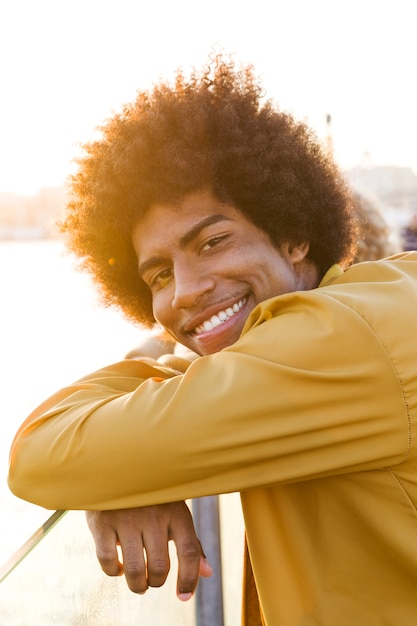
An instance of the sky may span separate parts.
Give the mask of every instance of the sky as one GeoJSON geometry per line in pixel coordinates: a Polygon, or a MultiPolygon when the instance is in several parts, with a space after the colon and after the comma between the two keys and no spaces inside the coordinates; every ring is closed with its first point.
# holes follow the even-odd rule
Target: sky
{"type": "Polygon", "coordinates": [[[269,97],[281,108],[308,122],[323,141],[331,130],[335,157],[341,167],[347,169],[364,164],[410,167],[417,172],[417,91],[416,87],[417,37],[415,33],[414,0],[246,0],[29,0],[2,0],[0,6],[0,192],[33,193],[42,188],[61,185],[73,169],[80,145],[93,137],[97,126],[135,98],[138,89],[147,89],[160,79],[171,79],[179,66],[187,73],[193,67],[202,67],[213,49],[233,54],[240,63],[252,64],[269,97]],[[331,126],[326,123],[326,116],[331,114],[331,126]]]}

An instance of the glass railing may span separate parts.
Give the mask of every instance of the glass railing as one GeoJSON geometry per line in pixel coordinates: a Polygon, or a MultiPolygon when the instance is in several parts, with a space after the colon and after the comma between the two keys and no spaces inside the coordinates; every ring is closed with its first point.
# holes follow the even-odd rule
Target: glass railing
{"type": "MultiPolygon", "coordinates": [[[[85,373],[94,371],[105,364],[119,360],[141,341],[142,334],[115,311],[98,305],[95,292],[86,276],[74,270],[73,263],[63,252],[61,242],[51,241],[0,242],[0,265],[8,270],[1,274],[2,307],[0,329],[2,397],[2,421],[0,441],[0,475],[7,476],[7,461],[12,438],[23,419],[48,396],[85,373]]],[[[196,599],[184,604],[176,599],[176,556],[172,555],[172,571],[165,586],[159,589],[151,589],[142,597],[128,591],[124,578],[108,578],[102,573],[95,556],[94,544],[86,525],[83,513],[69,512],[0,584],[0,626],[121,626],[196,625],[196,599]]],[[[225,626],[240,626],[240,609],[243,544],[243,525],[238,495],[220,497],[223,602],[225,626]]],[[[52,513],[12,497],[3,479],[0,483],[0,569],[52,513]]]]}
{"type": "MultiPolygon", "coordinates": [[[[216,585],[216,578],[200,581],[200,592],[190,602],[182,603],[175,596],[177,567],[174,545],[170,546],[171,571],[164,586],[158,589],[150,589],[143,595],[133,594],[128,588],[123,577],[107,577],[101,570],[95,556],[94,543],[86,524],[83,512],[71,511],[62,516],[57,515],[40,530],[41,539],[26,556],[19,555],[17,565],[6,575],[3,563],[3,579],[0,585],[0,622],[2,626],[209,626],[239,626],[241,602],[241,570],[243,546],[243,528],[237,495],[220,497],[221,545],[221,615],[216,623],[206,621],[213,615],[212,606],[206,614],[203,605],[213,592],[203,588],[204,584],[216,585]]],[[[9,559],[9,569],[18,550],[14,550],[9,559]]],[[[21,546],[30,542],[28,536],[23,539],[21,546]]],[[[51,512],[45,511],[45,521],[50,518],[51,512]]]]}

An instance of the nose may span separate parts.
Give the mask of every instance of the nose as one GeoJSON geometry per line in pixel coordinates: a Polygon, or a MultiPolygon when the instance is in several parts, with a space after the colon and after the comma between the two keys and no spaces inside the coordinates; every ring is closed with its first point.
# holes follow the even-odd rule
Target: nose
{"type": "Polygon", "coordinates": [[[214,278],[210,275],[201,272],[201,268],[194,266],[190,263],[185,263],[180,266],[178,264],[174,269],[174,279],[175,283],[174,292],[172,303],[172,308],[179,309],[190,308],[196,305],[204,294],[211,292],[214,288],[215,284],[214,278]]]}

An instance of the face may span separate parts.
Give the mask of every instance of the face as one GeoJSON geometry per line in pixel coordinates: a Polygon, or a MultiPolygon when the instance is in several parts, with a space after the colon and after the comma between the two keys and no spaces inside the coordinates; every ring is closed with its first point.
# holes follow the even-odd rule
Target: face
{"type": "Polygon", "coordinates": [[[239,337],[249,314],[257,304],[271,297],[288,292],[312,287],[311,267],[305,260],[309,245],[291,247],[285,244],[280,250],[273,246],[267,234],[260,230],[237,209],[217,199],[208,191],[192,193],[177,204],[153,204],[132,232],[132,240],[138,258],[139,274],[151,290],[154,316],[158,323],[170,332],[177,341],[200,355],[212,354],[234,343],[239,337]]]}

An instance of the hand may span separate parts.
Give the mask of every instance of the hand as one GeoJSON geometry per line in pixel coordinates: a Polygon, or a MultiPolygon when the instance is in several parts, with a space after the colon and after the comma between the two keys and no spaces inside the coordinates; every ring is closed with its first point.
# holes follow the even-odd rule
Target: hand
{"type": "Polygon", "coordinates": [[[197,586],[199,576],[208,577],[213,573],[206,559],[195,531],[190,511],[185,502],[176,502],[167,504],[111,511],[90,511],[86,512],[88,526],[93,536],[96,547],[96,554],[103,571],[110,576],[125,575],[128,586],[134,592],[143,594],[150,587],[161,587],[166,580],[170,567],[168,541],[173,540],[176,546],[178,561],[177,595],[180,600],[185,601],[191,598],[197,586]],[[123,563],[118,559],[117,545],[121,547],[123,563]]]}

